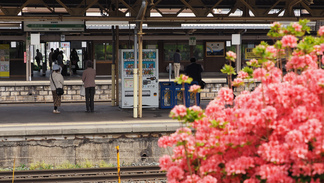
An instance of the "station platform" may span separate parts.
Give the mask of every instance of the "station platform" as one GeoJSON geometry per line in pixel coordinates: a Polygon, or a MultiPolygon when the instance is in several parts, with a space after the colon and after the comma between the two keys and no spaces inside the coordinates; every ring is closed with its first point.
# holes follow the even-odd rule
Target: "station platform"
{"type": "MultiPolygon", "coordinates": [[[[133,109],[122,109],[117,106],[112,106],[111,102],[95,102],[95,113],[85,113],[85,102],[76,101],[78,102],[63,102],[60,108],[61,114],[53,114],[53,103],[4,103],[0,104],[0,140],[7,137],[39,136],[50,135],[56,136],[59,135],[79,135],[109,133],[120,133],[161,132],[171,132],[176,130],[179,126],[179,122],[170,118],[169,115],[171,109],[161,109],[157,108],[151,109],[147,108],[143,108],[142,118],[133,118],[133,109]]],[[[226,81],[226,75],[217,72],[213,73],[203,72],[202,75],[204,81],[208,83],[218,82],[222,82],[226,81]]],[[[49,82],[49,70],[44,77],[41,72],[35,71],[31,82],[41,85],[49,82]]],[[[81,84],[81,79],[82,71],[78,71],[77,75],[67,76],[64,77],[66,84],[81,84]]],[[[25,78],[3,79],[2,77],[0,81],[0,86],[5,85],[18,83],[23,83],[25,78]]],[[[96,81],[98,83],[111,81],[111,76],[97,76],[96,81]]],[[[168,73],[160,73],[159,77],[159,81],[169,81],[169,77],[168,73]]],[[[201,100],[201,106],[204,110],[210,100],[201,100]]],[[[171,81],[175,79],[173,77],[171,81]]]]}
{"type": "MultiPolygon", "coordinates": [[[[85,113],[85,103],[80,102],[78,103],[62,103],[62,106],[58,109],[62,112],[59,114],[52,113],[54,104],[50,103],[43,104],[39,103],[19,104],[0,104],[0,114],[1,118],[0,125],[0,141],[7,137],[38,136],[76,135],[81,135],[107,133],[129,133],[152,132],[170,132],[174,131],[180,126],[178,121],[170,118],[169,116],[171,109],[149,108],[143,108],[142,118],[133,118],[133,109],[123,109],[116,106],[112,106],[110,102],[95,102],[95,113],[85,113]]],[[[209,100],[202,100],[200,105],[204,110],[209,102],[209,100]]]]}

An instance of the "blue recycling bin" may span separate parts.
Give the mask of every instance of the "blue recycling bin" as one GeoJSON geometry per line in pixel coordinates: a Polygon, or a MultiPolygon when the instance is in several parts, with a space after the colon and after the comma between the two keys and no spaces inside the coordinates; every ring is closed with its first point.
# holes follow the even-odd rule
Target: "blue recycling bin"
{"type": "Polygon", "coordinates": [[[190,86],[194,85],[194,84],[198,85],[198,82],[194,81],[189,84],[186,83],[185,86],[186,96],[185,94],[186,100],[186,107],[190,107],[195,105],[196,104],[195,100],[197,100],[197,106],[201,105],[200,104],[200,93],[198,93],[197,92],[196,97],[195,99],[195,94],[191,92],[189,92],[190,86]]]}
{"type": "MultiPolygon", "coordinates": [[[[180,85],[176,83],[175,84],[175,88],[174,86],[175,90],[175,95],[174,97],[175,105],[187,105],[183,103],[183,96],[182,85],[180,85]]],[[[186,90],[186,86],[185,89],[185,98],[186,96],[186,92],[187,94],[186,90]]]]}
{"type": "Polygon", "coordinates": [[[175,99],[174,101],[175,91],[174,87],[175,83],[173,82],[159,82],[160,90],[160,108],[165,109],[173,108],[175,105],[175,99]]]}
{"type": "Polygon", "coordinates": [[[194,93],[190,92],[189,93],[190,86],[194,84],[198,84],[198,82],[193,82],[190,84],[185,84],[184,87],[184,94],[183,93],[182,86],[174,82],[161,82],[159,83],[160,89],[160,108],[164,109],[168,109],[172,108],[176,105],[184,105],[187,107],[194,106],[196,102],[194,101],[197,100],[197,106],[201,105],[200,104],[200,93],[196,93],[196,99],[194,93]],[[185,99],[185,105],[183,102],[183,95],[184,95],[185,99]]]}

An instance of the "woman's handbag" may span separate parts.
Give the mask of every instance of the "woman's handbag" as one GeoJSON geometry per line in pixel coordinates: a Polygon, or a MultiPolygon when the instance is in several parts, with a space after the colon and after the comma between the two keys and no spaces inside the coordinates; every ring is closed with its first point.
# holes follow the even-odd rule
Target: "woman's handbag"
{"type": "Polygon", "coordinates": [[[60,96],[64,94],[64,92],[63,88],[56,88],[56,93],[59,97],[60,96]]]}
{"type": "Polygon", "coordinates": [[[64,94],[64,92],[63,88],[56,88],[56,87],[55,83],[52,77],[52,73],[51,75],[51,78],[56,89],[56,93],[59,97],[60,96],[64,94]]]}

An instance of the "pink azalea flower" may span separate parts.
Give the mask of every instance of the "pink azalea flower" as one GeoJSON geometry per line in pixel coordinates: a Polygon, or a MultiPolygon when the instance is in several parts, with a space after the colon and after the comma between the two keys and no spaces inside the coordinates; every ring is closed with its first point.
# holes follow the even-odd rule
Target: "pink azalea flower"
{"type": "Polygon", "coordinates": [[[163,171],[167,171],[171,166],[175,166],[174,165],[172,161],[170,156],[168,155],[163,155],[159,160],[159,166],[162,168],[159,170],[163,171]]]}
{"type": "Polygon", "coordinates": [[[268,46],[266,49],[266,51],[271,53],[273,57],[276,57],[277,55],[278,50],[273,46],[268,46]]]}
{"type": "Polygon", "coordinates": [[[192,85],[191,84],[189,91],[194,93],[198,93],[199,92],[201,87],[198,85],[194,85],[196,84],[192,85]]]}
{"type": "Polygon", "coordinates": [[[183,179],[184,175],[184,171],[180,168],[177,166],[171,166],[168,170],[167,175],[168,181],[171,180],[175,180],[173,179],[179,180],[183,179]]]}
{"type": "Polygon", "coordinates": [[[234,97],[232,89],[226,88],[228,87],[223,87],[223,89],[222,87],[218,93],[218,96],[221,100],[226,102],[230,104],[233,102],[234,97]]]}
{"type": "Polygon", "coordinates": [[[191,175],[187,175],[186,180],[182,182],[185,183],[196,183],[200,181],[201,180],[199,176],[195,174],[191,175]]]}
{"type": "MultiPolygon", "coordinates": [[[[304,177],[309,177],[310,183],[319,183],[324,173],[323,155],[324,143],[324,138],[322,134],[324,129],[323,118],[324,70],[318,68],[318,55],[324,51],[324,44],[314,46],[314,52],[307,54],[302,50],[295,49],[287,61],[287,73],[282,79],[282,71],[273,65],[271,61],[264,63],[260,69],[257,59],[249,61],[256,67],[253,73],[254,78],[263,82],[252,91],[244,91],[233,100],[233,91],[228,88],[223,88],[219,91],[218,96],[207,105],[205,112],[198,106],[194,106],[187,109],[183,106],[178,106],[172,109],[170,116],[177,117],[183,126],[170,135],[158,139],[158,145],[165,148],[172,147],[171,155],[160,158],[160,169],[168,171],[167,178],[170,183],[204,183],[215,182],[230,183],[234,182],[257,183],[264,181],[271,183],[283,182],[288,183],[293,183],[304,177]],[[232,106],[225,105],[234,102],[232,106]],[[197,113],[202,115],[195,117],[197,113]],[[298,72],[294,73],[295,68],[298,72]]],[[[295,46],[295,42],[288,39],[297,39],[293,37],[286,37],[286,46],[295,46]]],[[[239,71],[238,81],[242,81],[249,74],[239,71]]],[[[280,29],[278,24],[274,24],[279,32],[287,33],[287,30],[280,29]]],[[[297,31],[301,28],[299,24],[292,25],[297,31]]],[[[267,46],[268,52],[274,52],[274,48],[267,46]]],[[[323,28],[321,35],[324,35],[324,28],[323,28]]]]}
{"type": "Polygon", "coordinates": [[[275,65],[274,62],[270,61],[265,62],[263,63],[263,67],[268,71],[272,69],[275,65]]]}
{"type": "Polygon", "coordinates": [[[230,51],[226,52],[226,55],[229,57],[236,59],[236,53],[233,52],[233,51],[230,51]]]}
{"type": "Polygon", "coordinates": [[[322,55],[323,53],[323,52],[320,45],[314,45],[313,48],[314,48],[314,52],[318,55],[322,55]]]}
{"type": "Polygon", "coordinates": [[[277,116],[277,112],[276,108],[275,108],[271,106],[266,106],[266,108],[262,109],[262,114],[265,119],[271,121],[275,120],[277,116]]]}
{"type": "Polygon", "coordinates": [[[200,106],[198,106],[194,105],[194,106],[189,107],[189,111],[190,110],[197,112],[203,112],[203,111],[200,106]]]}
{"type": "Polygon", "coordinates": [[[275,26],[280,27],[281,27],[281,24],[278,22],[273,22],[271,25],[271,27],[277,27],[275,26]]]}
{"type": "Polygon", "coordinates": [[[287,82],[293,82],[297,79],[297,75],[295,73],[291,72],[287,73],[284,77],[283,80],[287,82]]]}
{"type": "Polygon", "coordinates": [[[209,175],[205,176],[202,180],[200,180],[196,183],[217,183],[217,179],[209,175]]]}
{"type": "Polygon", "coordinates": [[[295,36],[291,35],[286,35],[284,36],[283,36],[282,40],[281,40],[283,48],[284,47],[289,47],[293,48],[297,46],[297,38],[295,36]]]}
{"type": "Polygon", "coordinates": [[[226,167],[225,169],[227,173],[227,175],[230,175],[234,173],[237,174],[246,174],[246,170],[248,170],[250,168],[255,166],[254,163],[254,159],[250,157],[247,157],[243,156],[237,159],[233,160],[232,160],[226,163],[225,166],[226,167]]]}
{"type": "Polygon", "coordinates": [[[259,69],[254,70],[253,74],[253,78],[259,80],[261,80],[264,76],[265,78],[266,73],[267,73],[265,69],[261,68],[257,68],[259,69]]]}
{"type": "Polygon", "coordinates": [[[174,145],[175,141],[173,140],[174,139],[168,136],[164,136],[162,137],[158,140],[158,146],[161,147],[165,148],[169,146],[170,147],[172,147],[174,145]]]}
{"type": "Polygon", "coordinates": [[[324,26],[321,26],[318,31],[318,35],[323,36],[324,34],[324,26]]]}
{"type": "Polygon", "coordinates": [[[316,174],[320,175],[324,174],[324,164],[322,163],[314,163],[312,169],[313,167],[313,170],[312,175],[316,175],[316,174]]]}
{"type": "Polygon", "coordinates": [[[237,86],[244,85],[244,81],[240,78],[235,78],[233,81],[232,85],[235,86],[237,86]]]}
{"type": "Polygon", "coordinates": [[[238,78],[246,79],[249,75],[247,75],[249,74],[243,71],[239,71],[238,76],[238,78]]]}
{"type": "Polygon", "coordinates": [[[252,59],[249,61],[250,65],[257,64],[258,64],[258,60],[254,59],[252,59]]]}
{"type": "Polygon", "coordinates": [[[259,180],[255,178],[251,178],[246,180],[242,183],[260,183],[260,180],[259,180]]]}
{"type": "Polygon", "coordinates": [[[189,78],[189,76],[183,75],[182,74],[182,78],[181,78],[184,82],[188,80],[189,78]]]}
{"type": "Polygon", "coordinates": [[[301,32],[302,26],[298,23],[293,23],[292,26],[295,30],[297,32],[301,32]]]}
{"type": "Polygon", "coordinates": [[[170,115],[173,119],[174,118],[179,117],[177,116],[184,117],[187,113],[187,108],[183,105],[177,105],[171,110],[170,115]]]}

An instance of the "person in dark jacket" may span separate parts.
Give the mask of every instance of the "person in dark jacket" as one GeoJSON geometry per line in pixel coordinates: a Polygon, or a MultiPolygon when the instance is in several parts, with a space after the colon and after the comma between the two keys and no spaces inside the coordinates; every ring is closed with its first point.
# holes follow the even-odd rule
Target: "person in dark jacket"
{"type": "Polygon", "coordinates": [[[201,66],[201,65],[196,63],[196,59],[194,58],[192,58],[190,59],[191,63],[190,65],[186,66],[185,71],[186,75],[194,79],[192,80],[195,81],[199,83],[202,81],[201,72],[202,74],[203,70],[201,66]]]}
{"type": "Polygon", "coordinates": [[[77,74],[77,70],[79,69],[78,66],[79,59],[76,49],[73,49],[70,56],[71,64],[73,72],[73,74],[77,74]]]}

